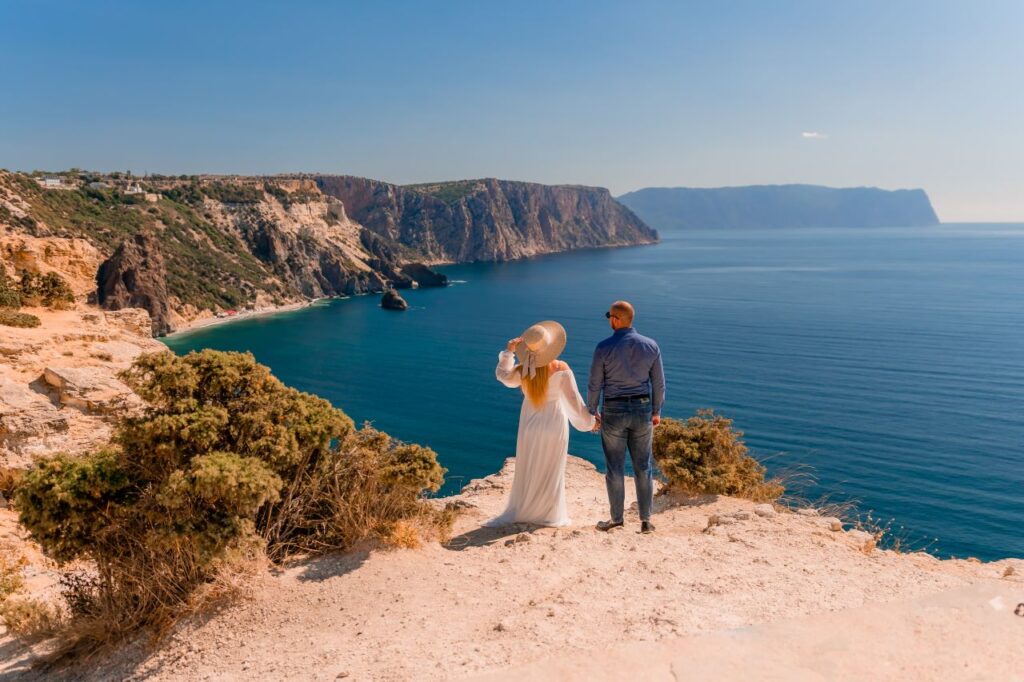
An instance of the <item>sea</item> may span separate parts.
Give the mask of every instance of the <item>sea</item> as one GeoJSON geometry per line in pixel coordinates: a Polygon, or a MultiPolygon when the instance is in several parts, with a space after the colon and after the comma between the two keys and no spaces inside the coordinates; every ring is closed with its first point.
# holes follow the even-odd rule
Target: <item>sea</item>
{"type": "MultiPolygon", "coordinates": [[[[507,262],[442,267],[452,286],[402,291],[411,308],[401,313],[380,308],[378,295],[323,301],[298,311],[242,320],[164,339],[176,353],[205,348],[250,351],[285,383],[328,399],[358,422],[368,421],[399,439],[431,446],[448,472],[443,494],[497,470],[514,451],[521,394],[496,382],[493,369],[504,343],[538,320],[557,319],[569,332],[565,358],[584,391],[593,347],[610,333],[604,314],[613,299],[629,299],[637,310],[635,328],[661,345],[667,378],[666,416],[685,418],[706,407],[732,419],[755,457],[792,481],[791,494],[809,501],[849,504],[863,520],[888,527],[888,537],[906,549],[988,560],[1024,554],[1024,224],[945,224],[928,228],[734,230],[669,232],[658,245],[581,251],[507,262]]],[[[604,468],[599,436],[573,432],[569,451],[604,468]]]]}

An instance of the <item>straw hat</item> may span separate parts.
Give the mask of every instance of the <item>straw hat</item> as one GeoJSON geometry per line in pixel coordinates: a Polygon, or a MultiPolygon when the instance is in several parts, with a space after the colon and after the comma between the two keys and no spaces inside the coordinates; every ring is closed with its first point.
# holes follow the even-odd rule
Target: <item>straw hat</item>
{"type": "Polygon", "coordinates": [[[542,321],[530,327],[523,332],[521,341],[514,350],[523,368],[523,373],[532,379],[536,374],[536,369],[545,366],[560,355],[565,347],[567,338],[565,328],[556,321],[542,321]]]}

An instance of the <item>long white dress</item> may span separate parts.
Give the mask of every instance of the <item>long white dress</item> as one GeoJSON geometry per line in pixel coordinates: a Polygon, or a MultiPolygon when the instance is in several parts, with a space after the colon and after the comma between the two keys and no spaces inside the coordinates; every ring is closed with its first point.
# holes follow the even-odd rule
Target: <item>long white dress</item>
{"type": "MultiPolygon", "coordinates": [[[[567,369],[553,373],[549,378],[545,401],[537,408],[525,395],[521,408],[517,442],[514,480],[505,512],[483,524],[491,527],[523,522],[547,526],[565,526],[571,523],[566,507],[564,484],[569,435],[569,422],[580,431],[589,431],[594,427],[595,419],[588,411],[571,370],[567,369]]],[[[495,375],[499,381],[510,388],[521,388],[521,376],[515,369],[515,356],[511,352],[501,351],[495,375]]]]}

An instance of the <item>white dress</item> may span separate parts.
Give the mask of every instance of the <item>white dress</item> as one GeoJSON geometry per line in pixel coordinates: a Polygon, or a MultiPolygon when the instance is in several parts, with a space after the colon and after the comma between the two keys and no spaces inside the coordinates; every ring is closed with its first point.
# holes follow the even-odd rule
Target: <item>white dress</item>
{"type": "MultiPolygon", "coordinates": [[[[550,375],[544,403],[538,408],[525,396],[521,408],[516,451],[516,460],[513,484],[505,511],[497,517],[485,522],[485,526],[501,526],[519,522],[550,526],[565,526],[571,524],[566,509],[564,482],[569,436],[569,422],[579,431],[589,431],[595,426],[595,419],[588,411],[571,370],[567,369],[550,375]]],[[[520,372],[514,370],[515,356],[511,352],[501,351],[495,375],[499,381],[510,388],[521,388],[520,372]]]]}

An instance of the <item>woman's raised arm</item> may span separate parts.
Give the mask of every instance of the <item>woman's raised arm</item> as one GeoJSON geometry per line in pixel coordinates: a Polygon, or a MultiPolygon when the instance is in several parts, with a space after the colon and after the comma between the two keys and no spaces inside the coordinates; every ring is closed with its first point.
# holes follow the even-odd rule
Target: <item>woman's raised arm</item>
{"type": "Polygon", "coordinates": [[[515,367],[515,354],[507,350],[504,350],[499,353],[498,363],[495,372],[497,380],[509,388],[516,388],[521,386],[521,377],[519,372],[515,367]]]}

